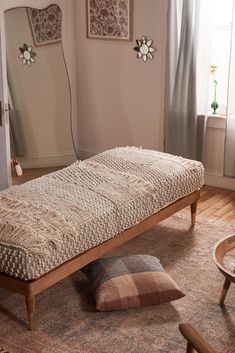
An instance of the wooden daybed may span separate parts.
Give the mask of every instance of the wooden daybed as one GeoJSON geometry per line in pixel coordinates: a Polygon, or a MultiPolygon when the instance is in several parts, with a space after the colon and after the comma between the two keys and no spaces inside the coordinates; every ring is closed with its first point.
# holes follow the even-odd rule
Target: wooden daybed
{"type": "MultiPolygon", "coordinates": [[[[93,246],[79,254],[64,262],[37,278],[29,280],[14,277],[5,271],[0,272],[0,287],[7,289],[25,296],[27,309],[28,321],[28,329],[32,330],[35,326],[35,302],[37,294],[57,283],[83,267],[87,264],[114,249],[122,245],[139,234],[143,232],[187,206],[191,204],[191,223],[194,227],[196,216],[197,201],[200,197],[200,188],[203,184],[203,167],[197,162],[181,159],[178,157],[172,157],[173,162],[183,171],[186,165],[191,174],[196,164],[196,178],[193,183],[197,180],[196,185],[198,186],[193,191],[171,203],[140,221],[132,226],[125,229],[119,233],[95,246],[93,246]]],[[[146,155],[148,163],[151,167],[156,162],[152,160],[156,157],[156,153],[160,156],[160,163],[165,163],[165,154],[156,152],[151,152],[150,157],[146,155]]],[[[103,154],[99,155],[101,159],[95,157],[90,160],[93,166],[108,156],[107,161],[111,156],[106,151],[103,158],[103,154]]],[[[119,149],[111,150],[111,154],[117,155],[120,162],[120,152],[126,154],[126,149],[119,149]]],[[[140,149],[127,149],[131,151],[130,155],[135,159],[135,153],[138,154],[140,149]]],[[[36,184],[30,184],[30,182],[23,188],[34,188],[36,184]]],[[[61,178],[62,174],[58,173],[50,178],[61,178]]],[[[14,188],[10,188],[10,195],[14,195],[14,188]]],[[[5,243],[1,238],[1,227],[0,230],[0,244],[5,243]]],[[[3,192],[2,200],[4,201],[7,194],[3,192]]],[[[39,179],[48,181],[47,176],[39,179]]],[[[0,248],[0,264],[2,260],[0,248]]],[[[171,180],[171,172],[168,172],[171,180]]],[[[132,162],[131,168],[135,165],[132,162]]],[[[187,187],[191,187],[189,182],[187,187]]],[[[169,170],[173,169],[171,165],[169,170]]],[[[43,181],[39,182],[40,186],[43,181]]],[[[143,153],[147,153],[144,149],[143,153]]],[[[128,164],[128,160],[124,161],[128,164]]],[[[1,223],[1,215],[0,217],[0,225],[1,223]]],[[[90,163],[88,162],[80,162],[83,163],[90,163]]],[[[20,189],[16,189],[16,192],[20,189]]]]}

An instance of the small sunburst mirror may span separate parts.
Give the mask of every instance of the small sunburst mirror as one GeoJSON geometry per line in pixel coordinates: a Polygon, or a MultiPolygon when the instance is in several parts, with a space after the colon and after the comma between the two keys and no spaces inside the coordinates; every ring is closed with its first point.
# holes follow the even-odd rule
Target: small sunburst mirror
{"type": "Polygon", "coordinates": [[[32,46],[27,46],[25,43],[23,46],[19,48],[21,53],[19,56],[20,59],[22,59],[22,63],[23,65],[27,64],[30,67],[32,63],[35,63],[35,58],[36,54],[33,50],[32,46]]]}
{"type": "Polygon", "coordinates": [[[137,58],[142,58],[143,61],[146,62],[148,58],[151,59],[153,59],[153,53],[156,49],[151,46],[153,41],[151,39],[147,40],[147,39],[144,35],[141,40],[138,39],[136,40],[137,46],[133,48],[135,49],[133,50],[137,51],[137,58]]]}

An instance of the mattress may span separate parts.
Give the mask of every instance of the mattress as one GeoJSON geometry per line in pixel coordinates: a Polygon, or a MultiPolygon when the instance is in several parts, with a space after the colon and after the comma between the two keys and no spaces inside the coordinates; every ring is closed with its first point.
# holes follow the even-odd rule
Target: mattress
{"type": "Polygon", "coordinates": [[[89,249],[98,245],[140,222],[146,218],[179,199],[201,188],[204,182],[204,168],[200,162],[186,159],[159,152],[133,147],[120,147],[105,152],[81,162],[77,161],[68,167],[21,185],[9,188],[0,193],[0,271],[9,275],[26,280],[36,279],[59,265],[89,249]]]}

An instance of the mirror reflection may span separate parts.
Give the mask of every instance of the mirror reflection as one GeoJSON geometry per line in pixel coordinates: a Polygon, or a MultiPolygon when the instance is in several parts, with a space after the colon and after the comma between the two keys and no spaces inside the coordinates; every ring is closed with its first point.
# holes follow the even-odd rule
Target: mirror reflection
{"type": "Polygon", "coordinates": [[[70,89],[61,40],[61,20],[62,16],[60,8],[56,5],[52,5],[43,10],[24,8],[16,8],[5,12],[7,64],[9,93],[12,158],[19,160],[22,168],[35,168],[65,166],[76,160],[71,130],[71,114],[70,89]]]}

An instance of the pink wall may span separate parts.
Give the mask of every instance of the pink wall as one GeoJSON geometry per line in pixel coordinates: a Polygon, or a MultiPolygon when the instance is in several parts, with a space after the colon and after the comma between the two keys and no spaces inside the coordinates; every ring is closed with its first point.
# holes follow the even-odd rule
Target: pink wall
{"type": "Polygon", "coordinates": [[[133,145],[162,150],[163,146],[164,85],[165,65],[166,20],[167,0],[134,0],[133,10],[134,14],[133,23],[133,42],[86,39],[86,11],[85,0],[75,0],[75,8],[77,67],[78,103],[78,126],[79,148],[82,157],[86,157],[112,147],[123,145],[133,145]],[[145,63],[136,59],[136,54],[133,50],[136,38],[140,38],[144,35],[154,40],[153,45],[157,50],[152,61],[145,63]]]}

